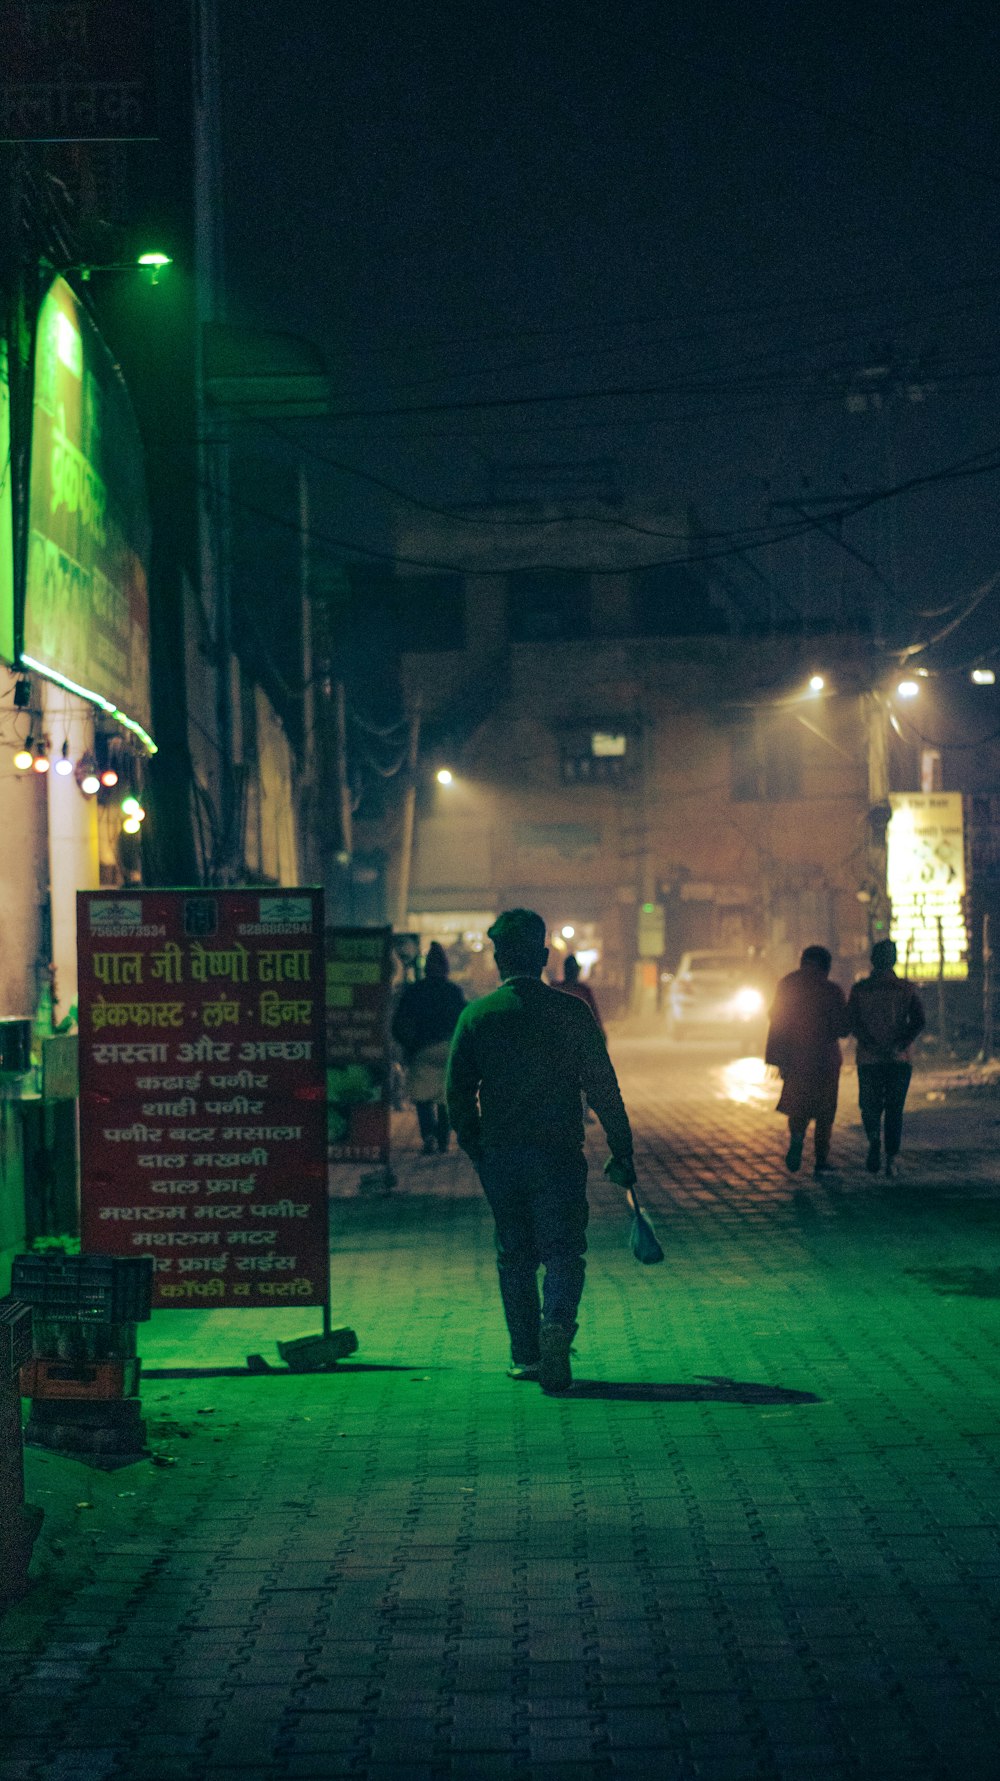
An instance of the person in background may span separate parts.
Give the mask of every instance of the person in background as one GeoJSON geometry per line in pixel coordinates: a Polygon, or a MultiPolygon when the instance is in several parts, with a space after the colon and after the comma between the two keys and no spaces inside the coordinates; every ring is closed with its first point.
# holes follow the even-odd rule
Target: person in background
{"type": "Polygon", "coordinates": [[[546,1394],[566,1391],[571,1384],[570,1349],[584,1283],[588,1211],[581,1095],[586,1095],[604,1127],[611,1152],[607,1172],[617,1186],[635,1185],[632,1133],[608,1051],[592,1015],[578,1000],[539,980],[547,960],[545,921],[534,911],[515,909],[501,914],[489,930],[502,986],[464,1009],[452,1042],[447,1075],[448,1106],[458,1141],[476,1167],[495,1220],[500,1291],[511,1344],[511,1378],[538,1380],[546,1394]],[[537,1273],[545,1265],[543,1296],[539,1302],[537,1273]]]}
{"type": "Polygon", "coordinates": [[[392,1020],[392,1036],[402,1050],[407,1072],[407,1091],[416,1108],[424,1153],[428,1155],[447,1152],[450,1131],[445,1092],[445,1072],[450,1042],[466,1001],[461,988],[449,981],[449,962],[443,947],[435,941],[428,947],[422,979],[405,987],[392,1020]]]}
{"type": "Polygon", "coordinates": [[[912,984],[896,975],[897,948],[890,939],[877,942],[871,949],[872,974],[854,984],[847,1002],[850,1031],[856,1039],[860,1111],[869,1146],[865,1168],[874,1175],[880,1170],[884,1119],[885,1173],[891,1177],[901,1143],[903,1111],[912,1072],[912,1043],[927,1023],[922,1002],[912,984]]]}
{"type": "Polygon", "coordinates": [[[790,1171],[797,1172],[801,1165],[805,1137],[809,1123],[814,1120],[814,1172],[819,1177],[829,1166],[829,1150],[837,1103],[841,1055],[838,1039],[848,1033],[847,1006],[840,986],[830,982],[831,954],[824,946],[811,945],[802,952],[799,969],[785,976],[778,985],[771,1011],[764,1061],[777,1068],[784,1082],[776,1111],[788,1115],[789,1146],[785,1161],[790,1171]]]}
{"type": "Polygon", "coordinates": [[[588,984],[581,977],[581,968],[575,955],[569,953],[564,960],[562,980],[557,982],[554,987],[583,1001],[590,1009],[605,1040],[607,1037],[595,994],[588,984]]]}

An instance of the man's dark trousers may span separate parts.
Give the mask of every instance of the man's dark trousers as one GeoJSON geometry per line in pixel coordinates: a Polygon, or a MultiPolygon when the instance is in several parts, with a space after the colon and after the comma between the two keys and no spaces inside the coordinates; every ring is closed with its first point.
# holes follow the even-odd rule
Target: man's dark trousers
{"type": "Polygon", "coordinates": [[[877,1063],[858,1065],[859,1099],[862,1122],[870,1144],[878,1144],[881,1139],[882,1118],[884,1113],[884,1140],[886,1156],[889,1160],[897,1156],[901,1143],[903,1111],[913,1066],[896,1060],[877,1063]]]}
{"type": "Polygon", "coordinates": [[[587,1164],[581,1150],[522,1146],[484,1150],[477,1169],[495,1221],[499,1282],[515,1365],[538,1365],[540,1317],[573,1331],[584,1282],[588,1206],[586,1196],[587,1164]],[[546,1268],[541,1305],[536,1274],[540,1265],[546,1268]]]}

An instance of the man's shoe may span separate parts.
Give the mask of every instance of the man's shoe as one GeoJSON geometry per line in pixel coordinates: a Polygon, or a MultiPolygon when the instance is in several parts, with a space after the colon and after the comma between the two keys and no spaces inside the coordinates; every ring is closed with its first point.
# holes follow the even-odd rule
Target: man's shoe
{"type": "Polygon", "coordinates": [[[559,1323],[549,1322],[542,1325],[540,1333],[540,1358],[539,1379],[543,1392],[550,1394],[559,1394],[568,1390],[572,1382],[572,1375],[570,1363],[570,1348],[573,1331],[559,1323]]]}
{"type": "Polygon", "coordinates": [[[539,1364],[521,1364],[513,1362],[507,1369],[507,1377],[513,1380],[538,1382],[540,1371],[539,1364]]]}
{"type": "Polygon", "coordinates": [[[790,1142],[788,1151],[786,1155],[786,1165],[790,1172],[797,1172],[801,1166],[803,1151],[803,1138],[793,1138],[790,1142]]]}
{"type": "Polygon", "coordinates": [[[881,1162],[881,1147],[879,1141],[874,1140],[870,1143],[865,1165],[867,1172],[874,1174],[879,1173],[881,1162]]]}

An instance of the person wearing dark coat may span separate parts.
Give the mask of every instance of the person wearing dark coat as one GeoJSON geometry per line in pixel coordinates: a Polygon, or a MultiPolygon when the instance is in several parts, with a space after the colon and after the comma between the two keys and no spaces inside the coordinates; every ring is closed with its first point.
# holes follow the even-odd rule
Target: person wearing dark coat
{"type": "Polygon", "coordinates": [[[926,1023],[922,1001],[912,984],[896,975],[897,946],[889,939],[874,944],[871,953],[872,973],[854,984],[847,1004],[850,1029],[856,1040],[860,1110],[869,1148],[865,1166],[870,1173],[878,1173],[881,1165],[882,1125],[884,1116],[885,1170],[890,1177],[901,1145],[903,1111],[912,1071],[912,1043],[926,1023]]]}
{"type": "Polygon", "coordinates": [[[841,988],[829,980],[831,954],[825,947],[813,945],[802,952],[799,969],[785,976],[779,983],[772,1006],[764,1060],[777,1068],[784,1082],[776,1110],[788,1116],[790,1142],[785,1162],[790,1171],[797,1172],[801,1164],[805,1137],[809,1122],[814,1121],[814,1172],[819,1177],[829,1166],[829,1147],[837,1106],[841,1054],[838,1039],[848,1034],[847,1006],[841,988]]]}
{"type": "Polygon", "coordinates": [[[423,979],[405,987],[392,1020],[392,1035],[402,1051],[407,1068],[407,1091],[416,1108],[424,1154],[445,1153],[451,1132],[445,1097],[445,1071],[451,1038],[466,1002],[460,986],[450,983],[448,957],[440,943],[431,942],[426,955],[423,979]]]}
{"type": "Polygon", "coordinates": [[[539,1381],[544,1392],[563,1392],[571,1386],[570,1349],[584,1282],[588,1208],[582,1096],[586,1096],[605,1129],[611,1153],[606,1171],[619,1187],[636,1183],[632,1133],[609,1053],[591,1013],[575,998],[540,980],[547,958],[545,921],[534,911],[516,909],[502,913],[490,928],[501,987],[465,1008],[455,1033],[448,1065],[448,1102],[458,1142],[475,1166],[494,1217],[500,1292],[511,1345],[511,1378],[539,1381]],[[546,1274],[540,1303],[537,1275],[543,1265],[546,1274]]]}
{"type": "Polygon", "coordinates": [[[603,1037],[607,1038],[596,997],[590,986],[582,979],[580,965],[575,955],[569,953],[564,960],[562,980],[555,983],[554,987],[583,1001],[590,1009],[599,1027],[603,1037]]]}

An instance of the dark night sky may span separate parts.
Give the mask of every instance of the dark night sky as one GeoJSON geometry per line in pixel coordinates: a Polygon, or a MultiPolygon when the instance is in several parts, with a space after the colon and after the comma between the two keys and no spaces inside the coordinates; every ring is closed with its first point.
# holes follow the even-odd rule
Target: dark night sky
{"type": "MultiPolygon", "coordinates": [[[[768,498],[875,488],[1000,449],[997,230],[1000,208],[997,22],[987,5],[868,0],[868,4],[678,3],[442,5],[221,0],[231,315],[301,331],[324,345],[339,407],[366,410],[442,405],[439,412],[298,424],[310,447],[434,503],[489,497],[488,464],[615,457],[626,510],[693,501],[704,526],[737,541],[776,522],[768,498]],[[845,398],[863,367],[892,362],[892,395],[881,411],[849,412],[845,398]],[[585,398],[497,409],[453,405],[576,392],[585,398]],[[589,393],[653,384],[665,393],[627,397],[589,393]]],[[[903,633],[922,632],[910,611],[961,601],[1000,564],[995,508],[999,473],[935,484],[852,521],[846,536],[876,562],[903,633]]],[[[321,522],[342,537],[383,549],[404,506],[314,462],[321,522]]],[[[773,545],[755,558],[794,600],[808,578],[819,601],[846,559],[814,534],[812,545],[773,545]]]]}

